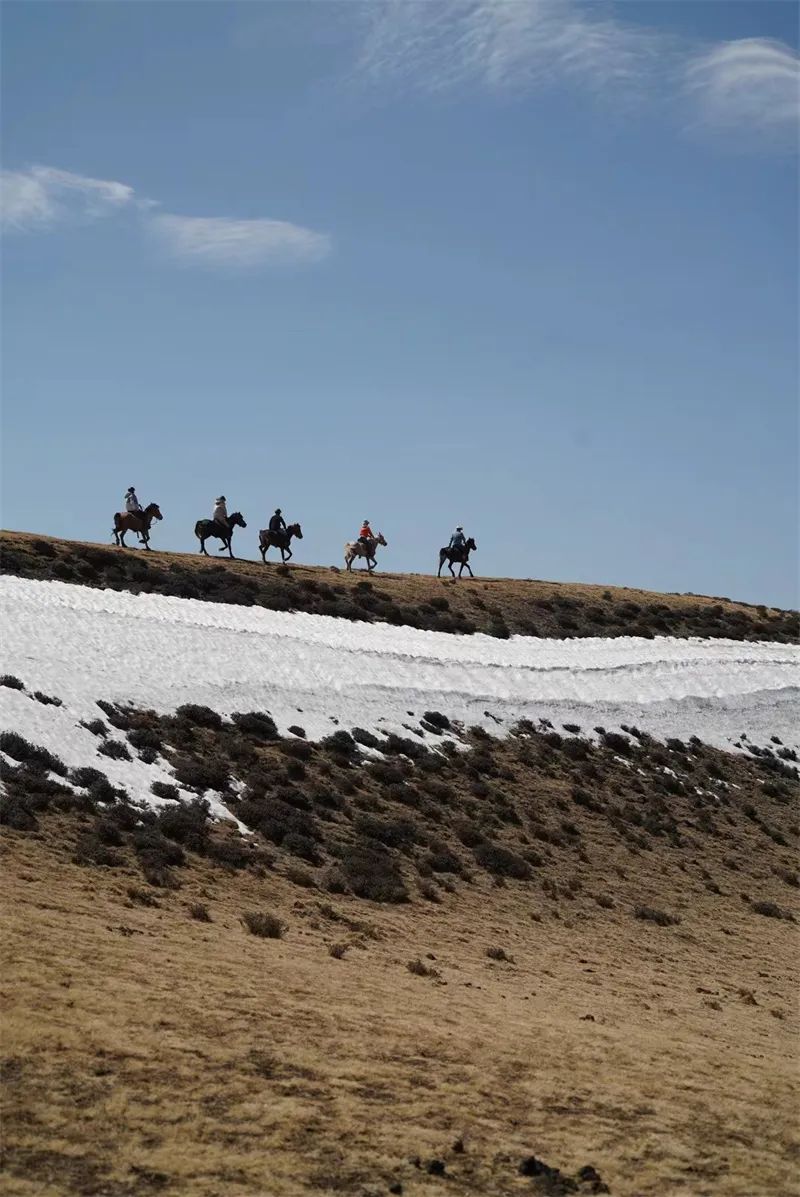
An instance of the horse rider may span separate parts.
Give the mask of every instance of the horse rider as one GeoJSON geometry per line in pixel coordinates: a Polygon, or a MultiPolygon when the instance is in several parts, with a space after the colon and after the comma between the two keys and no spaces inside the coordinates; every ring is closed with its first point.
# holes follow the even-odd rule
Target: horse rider
{"type": "Polygon", "coordinates": [[[282,515],[281,508],[276,508],[274,514],[270,517],[268,528],[271,533],[279,533],[282,531],[287,531],[287,525],[282,515]]]}
{"type": "Polygon", "coordinates": [[[451,536],[448,548],[460,552],[464,550],[466,543],[466,538],[462,526],[459,525],[451,536]]]}
{"type": "MultiPolygon", "coordinates": [[[[124,498],[125,510],[127,514],[134,515],[143,515],[143,510],[135,492],[135,487],[131,486],[127,490],[124,498]]],[[[137,539],[142,542],[141,532],[137,530],[137,539]]]]}
{"type": "Polygon", "coordinates": [[[226,529],[230,527],[225,495],[216,498],[213,511],[212,520],[226,529]]]}
{"type": "Polygon", "coordinates": [[[377,539],[372,530],[368,519],[364,519],[360,531],[358,539],[360,543],[366,547],[370,541],[373,541],[377,539]]]}
{"type": "Polygon", "coordinates": [[[136,495],[134,486],[130,486],[127,490],[124,498],[125,508],[126,512],[130,514],[138,514],[142,512],[142,508],[136,495]]]}

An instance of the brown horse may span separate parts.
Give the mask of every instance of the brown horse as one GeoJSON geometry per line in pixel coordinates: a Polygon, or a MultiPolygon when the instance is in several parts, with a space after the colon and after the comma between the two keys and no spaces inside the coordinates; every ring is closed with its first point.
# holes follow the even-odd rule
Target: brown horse
{"type": "Polygon", "coordinates": [[[158,504],[150,503],[142,512],[116,512],[114,518],[114,527],[112,531],[117,547],[127,547],[124,537],[127,532],[132,531],[139,534],[145,548],[149,550],[149,530],[154,519],[160,521],[163,517],[158,504]]]}
{"type": "Polygon", "coordinates": [[[262,558],[262,562],[266,563],[266,553],[270,547],[276,547],[281,551],[282,559],[284,563],[293,556],[290,546],[291,539],[295,537],[299,539],[304,537],[299,523],[292,523],[285,529],[271,530],[267,529],[259,531],[259,545],[262,558]]]}
{"type": "Polygon", "coordinates": [[[367,561],[367,568],[370,573],[377,566],[377,560],[375,555],[377,546],[389,547],[381,532],[376,537],[362,541],[346,542],[345,547],[345,562],[347,570],[351,570],[353,560],[357,557],[365,557],[367,561]]]}
{"type": "Polygon", "coordinates": [[[198,520],[195,526],[195,534],[200,541],[200,553],[208,555],[205,545],[205,540],[212,537],[222,540],[222,547],[217,551],[224,552],[227,548],[230,558],[233,558],[231,543],[234,527],[246,528],[247,525],[240,512],[234,512],[228,518],[228,528],[216,521],[209,519],[198,520]]]}

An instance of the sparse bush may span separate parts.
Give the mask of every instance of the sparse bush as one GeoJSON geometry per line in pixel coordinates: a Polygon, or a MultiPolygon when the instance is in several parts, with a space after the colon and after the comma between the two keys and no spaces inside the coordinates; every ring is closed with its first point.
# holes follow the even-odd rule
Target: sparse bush
{"type": "Polygon", "coordinates": [[[341,854],[340,866],[349,887],[356,896],[379,902],[400,903],[408,901],[408,894],[396,861],[390,854],[370,841],[357,841],[352,845],[345,847],[341,854]]]}
{"type": "Polygon", "coordinates": [[[353,728],[352,733],[352,737],[355,742],[369,748],[374,749],[379,747],[380,743],[379,738],[372,733],[362,728],[353,728]]]}
{"type": "Polygon", "coordinates": [[[441,897],[438,889],[431,881],[423,879],[419,885],[419,891],[422,897],[426,900],[437,904],[441,902],[441,897]]]}
{"type": "Polygon", "coordinates": [[[333,958],[339,960],[343,959],[347,952],[349,947],[347,943],[340,942],[329,944],[328,949],[328,954],[333,958]]]}
{"type": "Polygon", "coordinates": [[[281,846],[292,855],[297,856],[311,864],[316,865],[321,864],[321,858],[314,840],[308,836],[296,831],[291,831],[283,837],[281,846]]]}
{"type": "Polygon", "coordinates": [[[135,728],[128,732],[128,740],[131,745],[138,750],[147,749],[160,750],[162,743],[162,734],[154,728],[148,727],[146,728],[135,728]]]}
{"type": "Polygon", "coordinates": [[[0,685],[8,688],[23,691],[25,690],[25,685],[20,679],[13,675],[6,674],[1,676],[0,677],[0,685]]]}
{"type": "Polygon", "coordinates": [[[174,775],[181,784],[188,788],[201,791],[210,790],[225,792],[229,789],[230,781],[229,773],[226,764],[219,758],[198,758],[190,756],[178,756],[174,762],[174,775]]]}
{"type": "Polygon", "coordinates": [[[750,908],[753,912],[766,917],[794,922],[795,918],[792,913],[781,908],[775,902],[759,900],[750,904],[750,908]]]}
{"type": "Polygon", "coordinates": [[[421,958],[417,958],[408,962],[406,967],[410,973],[417,976],[431,978],[439,978],[441,975],[438,969],[425,965],[421,958]]]}
{"type": "Polygon", "coordinates": [[[179,706],[175,713],[177,718],[200,727],[212,729],[219,729],[222,725],[222,719],[219,714],[207,706],[189,703],[179,706]]]}
{"type": "Polygon", "coordinates": [[[190,850],[200,853],[204,852],[208,843],[210,807],[206,801],[194,800],[187,803],[172,803],[158,811],[155,825],[162,834],[169,839],[182,844],[190,850]]]}
{"type": "Polygon", "coordinates": [[[130,760],[131,756],[126,746],[122,742],[108,738],[102,741],[98,747],[97,752],[112,759],[123,760],[130,760]]]}
{"type": "Polygon", "coordinates": [[[80,835],[77,840],[74,853],[72,857],[73,863],[83,866],[93,866],[113,868],[124,864],[124,859],[119,853],[115,852],[104,843],[95,832],[89,831],[80,835]]]}
{"type": "Polygon", "coordinates": [[[314,876],[307,870],[298,865],[290,864],[287,868],[285,874],[286,878],[292,883],[301,887],[311,889],[316,888],[316,882],[314,876]]]}
{"type": "Polygon", "coordinates": [[[511,850],[491,841],[483,841],[473,848],[476,861],[489,872],[498,877],[506,877],[523,880],[531,877],[531,867],[521,856],[511,850]]]}
{"type": "Polygon", "coordinates": [[[486,954],[490,959],[501,962],[515,963],[514,958],[506,953],[502,947],[491,947],[487,949],[486,954]]]}
{"type": "Polygon", "coordinates": [[[160,904],[157,898],[148,891],[136,886],[129,886],[126,891],[129,900],[136,904],[151,908],[160,908],[160,904]]]}
{"type": "Polygon", "coordinates": [[[215,835],[210,838],[206,850],[207,857],[216,864],[230,870],[242,869],[257,861],[262,864],[271,862],[265,853],[255,854],[249,842],[237,835],[222,837],[215,835]]]}
{"type": "Polygon", "coordinates": [[[275,915],[268,912],[245,912],[241,917],[241,921],[247,931],[256,936],[263,938],[281,939],[286,932],[286,925],[275,915]]]}
{"type": "Polygon", "coordinates": [[[146,869],[154,871],[185,864],[185,855],[180,845],[174,841],[165,837],[161,832],[154,827],[150,825],[135,829],[133,840],[134,847],[143,865],[146,869]]]}
{"type": "Polygon", "coordinates": [[[260,712],[236,712],[230,717],[240,732],[250,738],[259,742],[267,742],[278,738],[277,726],[270,715],[260,712]]]}
{"type": "Polygon", "coordinates": [[[193,903],[188,907],[188,911],[191,918],[202,922],[209,923],[213,921],[207,905],[203,903],[193,903]]]}
{"type": "Polygon", "coordinates": [[[157,780],[151,783],[151,791],[155,796],[165,800],[178,802],[182,800],[178,787],[170,783],[161,782],[157,780]]]}
{"type": "Polygon", "coordinates": [[[44,747],[32,744],[17,733],[12,731],[2,731],[0,735],[0,749],[15,760],[26,763],[27,765],[51,771],[63,777],[67,777],[68,771],[67,766],[56,756],[44,747]]]}
{"type": "Polygon", "coordinates": [[[102,719],[96,719],[86,722],[82,721],[80,725],[96,736],[105,737],[109,735],[108,728],[102,719]]]}
{"type": "Polygon", "coordinates": [[[615,906],[614,901],[610,896],[603,894],[595,895],[595,901],[602,909],[611,909],[615,906]]]}
{"type": "Polygon", "coordinates": [[[59,698],[54,696],[50,696],[41,691],[35,691],[33,695],[34,699],[43,705],[63,706],[63,701],[59,698]]]}
{"type": "Polygon", "coordinates": [[[681,921],[679,917],[645,905],[638,905],[634,907],[634,914],[637,919],[651,922],[661,926],[677,925],[681,921]]]}

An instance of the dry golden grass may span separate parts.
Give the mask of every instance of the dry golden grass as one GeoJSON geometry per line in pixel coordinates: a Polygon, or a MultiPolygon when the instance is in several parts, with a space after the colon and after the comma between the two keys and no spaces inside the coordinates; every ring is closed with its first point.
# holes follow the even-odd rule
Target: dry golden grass
{"type": "MultiPolygon", "coordinates": [[[[455,580],[424,574],[397,574],[383,570],[391,558],[384,554],[377,572],[369,576],[372,591],[368,600],[360,588],[369,575],[360,567],[347,574],[343,567],[269,564],[194,554],[113,549],[108,546],[6,531],[0,533],[3,572],[33,577],[55,577],[91,585],[107,585],[120,589],[145,585],[152,591],[220,601],[257,603],[269,607],[300,609],[360,619],[372,618],[448,631],[483,631],[557,637],[634,634],[726,636],[750,639],[783,639],[798,635],[797,615],[712,597],[656,593],[633,588],[538,580],[480,577],[480,556],[473,562],[478,577],[455,580]],[[430,606],[446,599],[446,612],[430,606]],[[323,600],[318,588],[331,592],[323,600]]],[[[236,548],[244,553],[254,549],[250,527],[236,548]]],[[[302,560],[302,542],[295,558],[302,560]]]]}
{"type": "MultiPolygon", "coordinates": [[[[55,815],[34,836],[9,831],[3,853],[2,1057],[5,1088],[5,1193],[29,1197],[173,1194],[210,1195],[384,1194],[399,1182],[406,1194],[532,1192],[531,1181],[518,1175],[519,1161],[532,1153],[568,1172],[592,1162],[616,1196],[764,1197],[797,1193],[794,926],[753,915],[735,892],[719,897],[649,853],[629,859],[623,880],[614,870],[612,846],[576,899],[556,905],[526,885],[495,886],[483,875],[437,905],[420,901],[392,908],[301,890],[277,875],[226,874],[194,856],[178,892],[152,890],[160,905],[144,907],[127,894],[142,881],[136,870],[83,869],[69,862],[75,816],[55,815]],[[274,910],[289,926],[283,940],[248,935],[239,918],[245,910],[274,910]],[[632,918],[631,903],[638,898],[682,913],[681,925],[664,929],[632,918]],[[413,976],[406,964],[419,956],[440,978],[413,976]],[[602,911],[592,896],[601,884],[617,905],[602,911]],[[196,921],[188,908],[205,903],[213,922],[196,921]],[[426,1173],[432,1158],[446,1162],[446,1178],[426,1173]],[[362,924],[359,931],[331,918],[329,908],[362,924]],[[503,947],[514,963],[488,959],[491,947],[503,947]],[[344,959],[332,958],[328,946],[349,942],[344,959]]],[[[753,885],[759,865],[750,861],[741,884],[753,885]]]]}

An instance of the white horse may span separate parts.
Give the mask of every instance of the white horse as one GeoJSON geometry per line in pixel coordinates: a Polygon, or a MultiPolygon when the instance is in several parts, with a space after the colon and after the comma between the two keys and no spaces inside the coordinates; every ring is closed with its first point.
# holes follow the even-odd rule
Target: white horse
{"type": "Polygon", "coordinates": [[[358,557],[366,558],[368,571],[372,572],[377,563],[375,553],[378,545],[388,547],[383,534],[379,532],[377,537],[367,539],[366,545],[363,541],[346,542],[345,547],[345,553],[344,558],[347,570],[351,570],[353,560],[358,557]]]}

